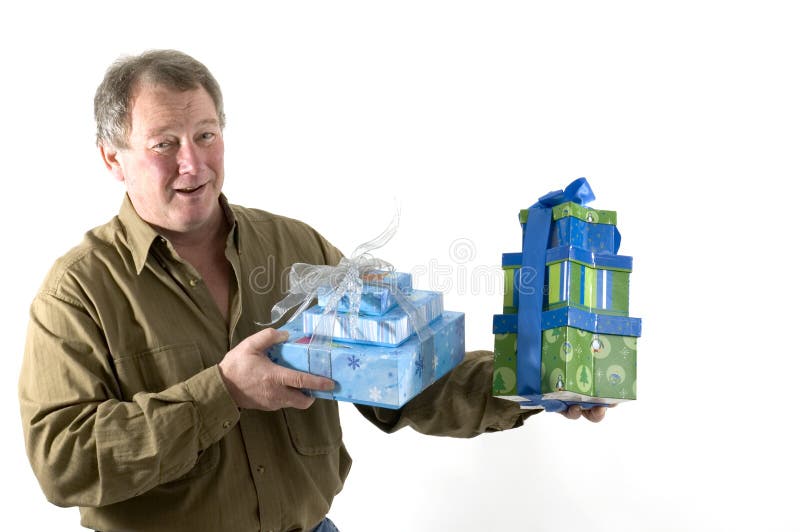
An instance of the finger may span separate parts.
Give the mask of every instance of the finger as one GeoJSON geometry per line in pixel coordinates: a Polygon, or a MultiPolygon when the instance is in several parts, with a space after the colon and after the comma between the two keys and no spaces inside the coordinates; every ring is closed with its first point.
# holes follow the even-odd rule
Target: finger
{"type": "Polygon", "coordinates": [[[267,328],[250,335],[245,341],[249,342],[251,348],[257,351],[263,351],[275,344],[283,342],[287,340],[289,336],[288,332],[271,328],[267,328]]]}
{"type": "Polygon", "coordinates": [[[285,391],[286,394],[283,402],[285,406],[283,407],[300,409],[304,410],[309,408],[314,402],[315,398],[302,392],[299,390],[291,388],[286,388],[285,391]]]}
{"type": "Polygon", "coordinates": [[[569,419],[575,420],[581,417],[581,409],[579,405],[571,405],[567,410],[560,412],[569,419]]]}
{"type": "Polygon", "coordinates": [[[605,415],[606,411],[606,407],[602,406],[596,406],[589,409],[583,411],[583,416],[590,421],[596,423],[602,421],[605,415]]]}
{"type": "Polygon", "coordinates": [[[275,367],[277,382],[281,385],[297,389],[305,389],[325,391],[329,391],[333,390],[335,386],[335,382],[330,379],[300,371],[298,371],[276,365],[275,367]]]}

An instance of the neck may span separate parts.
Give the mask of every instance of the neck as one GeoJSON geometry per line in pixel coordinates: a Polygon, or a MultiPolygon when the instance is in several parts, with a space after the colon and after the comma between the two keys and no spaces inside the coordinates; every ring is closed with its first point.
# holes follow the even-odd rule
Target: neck
{"type": "Polygon", "coordinates": [[[215,249],[218,243],[222,242],[224,248],[224,243],[229,229],[227,221],[220,206],[216,211],[215,215],[205,224],[201,227],[188,232],[178,232],[156,227],[156,230],[168,239],[180,254],[180,250],[204,250],[215,249]]]}

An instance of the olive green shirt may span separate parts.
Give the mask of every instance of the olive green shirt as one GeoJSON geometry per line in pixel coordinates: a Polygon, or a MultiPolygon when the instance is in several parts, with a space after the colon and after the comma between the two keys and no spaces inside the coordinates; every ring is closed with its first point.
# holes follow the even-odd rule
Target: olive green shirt
{"type": "MultiPolygon", "coordinates": [[[[171,244],[138,216],[126,195],[118,217],[86,234],[82,243],[57,261],[33,302],[19,388],[22,419],[28,457],[45,494],[55,505],[80,507],[82,525],[102,531],[296,531],[312,529],[328,512],[334,495],[341,490],[352,462],[342,441],[337,402],[317,399],[309,410],[286,409],[270,412],[239,409],[229,395],[216,364],[240,341],[259,330],[258,322],[270,322],[270,309],[285,291],[289,267],[294,263],[337,264],[342,254],[309,226],[296,220],[221,202],[231,227],[224,252],[232,268],[229,322],[223,318],[197,271],[177,254],[171,244]]],[[[468,353],[464,363],[398,411],[358,406],[362,414],[387,433],[408,425],[427,434],[467,437],[520,425],[525,416],[515,404],[490,397],[491,352],[468,353]]]]}

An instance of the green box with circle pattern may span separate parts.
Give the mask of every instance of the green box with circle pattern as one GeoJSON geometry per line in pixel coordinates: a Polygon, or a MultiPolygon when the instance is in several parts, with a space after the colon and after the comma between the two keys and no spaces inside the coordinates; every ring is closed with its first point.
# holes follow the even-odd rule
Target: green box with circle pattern
{"type": "Polygon", "coordinates": [[[541,389],[544,398],[577,401],[582,401],[592,397],[616,399],[636,399],[636,337],[608,334],[599,334],[568,326],[544,330],[542,334],[541,389]]]}
{"type": "Polygon", "coordinates": [[[518,315],[494,315],[495,348],[493,382],[493,395],[516,401],[526,401],[528,397],[519,395],[520,381],[538,381],[542,399],[555,399],[563,401],[591,402],[601,398],[601,403],[610,404],[636,398],[636,378],[637,338],[640,334],[641,319],[635,318],[595,314],[573,308],[564,308],[543,313],[542,320],[540,372],[536,375],[518,375],[518,315]]]}

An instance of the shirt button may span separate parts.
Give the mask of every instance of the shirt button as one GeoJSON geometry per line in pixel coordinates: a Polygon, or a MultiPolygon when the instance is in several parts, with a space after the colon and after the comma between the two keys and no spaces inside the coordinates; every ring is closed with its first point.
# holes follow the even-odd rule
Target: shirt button
{"type": "Polygon", "coordinates": [[[262,474],[266,471],[265,470],[264,466],[260,465],[259,465],[256,469],[259,474],[262,474]]]}
{"type": "Polygon", "coordinates": [[[192,287],[196,287],[199,281],[198,280],[198,279],[193,278],[189,280],[189,285],[192,287]]]}
{"type": "Polygon", "coordinates": [[[231,422],[229,421],[224,421],[222,425],[224,429],[228,429],[231,425],[231,422]]]}

